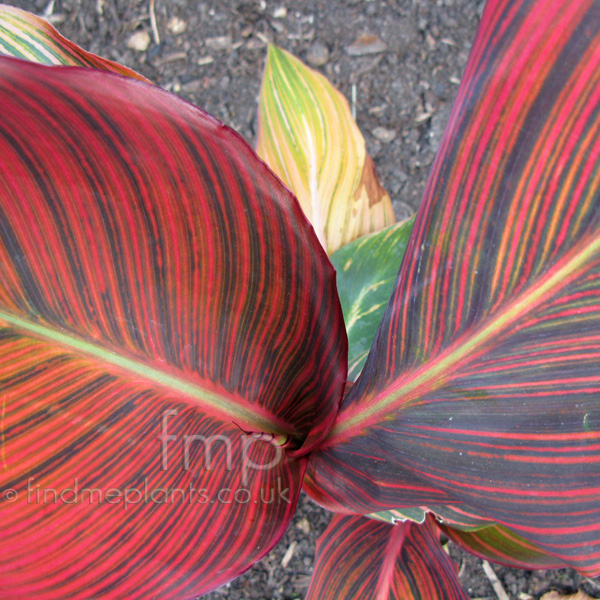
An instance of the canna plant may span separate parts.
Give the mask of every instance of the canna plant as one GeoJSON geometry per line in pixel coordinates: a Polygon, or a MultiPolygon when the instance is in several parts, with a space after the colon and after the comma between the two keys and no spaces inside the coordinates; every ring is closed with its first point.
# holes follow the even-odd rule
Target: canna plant
{"type": "Polygon", "coordinates": [[[392,210],[343,99],[319,76],[280,49],[270,48],[260,107],[259,151],[279,178],[236,133],[190,104],[158,88],[126,68],[86,53],[35,16],[9,7],[0,8],[0,388],[1,597],[8,600],[191,599],[232,579],[266,554],[288,527],[302,487],[318,502],[337,513],[319,543],[308,599],[467,599],[440,541],[441,534],[488,560],[524,568],[572,567],[589,577],[600,574],[600,5],[596,0],[488,0],[447,129],[415,223],[393,224],[392,210]]]}

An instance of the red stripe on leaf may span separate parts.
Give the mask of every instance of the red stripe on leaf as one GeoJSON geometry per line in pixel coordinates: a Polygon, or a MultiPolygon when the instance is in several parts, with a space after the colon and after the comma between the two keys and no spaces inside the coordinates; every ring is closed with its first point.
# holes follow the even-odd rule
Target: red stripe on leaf
{"type": "Polygon", "coordinates": [[[0,61],[0,156],[0,405],[0,490],[13,489],[17,500],[3,503],[1,520],[0,587],[1,598],[80,599],[192,598],[236,576],[265,554],[281,536],[292,517],[306,461],[266,441],[246,437],[247,430],[307,452],[328,432],[344,387],[346,358],[345,331],[332,268],[296,201],[237,134],[189,104],[153,86],[98,71],[44,67],[2,57],[0,61]],[[68,502],[75,487],[101,492],[103,502],[68,502]],[[109,502],[129,490],[136,502],[109,502]]]}
{"type": "Polygon", "coordinates": [[[600,359],[600,95],[600,1],[498,0],[488,4],[400,271],[392,297],[363,373],[346,399],[332,433],[312,459],[306,488],[330,507],[367,513],[411,506],[432,506],[436,495],[446,497],[439,502],[508,526],[537,546],[587,574],[600,573],[600,418],[598,366],[600,359]]]}
{"type": "Polygon", "coordinates": [[[337,600],[342,598],[350,600],[434,600],[469,600],[456,577],[456,567],[440,545],[438,529],[430,517],[421,525],[409,522],[392,525],[357,516],[344,516],[336,515],[318,542],[315,568],[306,600],[337,600]]]}
{"type": "Polygon", "coordinates": [[[439,525],[443,532],[458,545],[481,558],[514,568],[532,569],[544,569],[561,568],[565,566],[563,562],[501,526],[492,526],[471,532],[457,530],[447,526],[439,525]]]}

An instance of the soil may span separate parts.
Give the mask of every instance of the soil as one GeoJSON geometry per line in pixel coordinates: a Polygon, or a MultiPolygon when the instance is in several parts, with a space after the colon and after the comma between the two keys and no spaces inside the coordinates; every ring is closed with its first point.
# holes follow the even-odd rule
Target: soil
{"type": "MultiPolygon", "coordinates": [[[[63,34],[88,50],[130,66],[163,87],[183,96],[234,128],[252,142],[256,139],[257,104],[267,42],[274,42],[320,70],[352,101],[357,120],[385,188],[391,195],[398,218],[404,218],[417,210],[432,161],[437,151],[484,3],[480,0],[155,0],[156,38],[150,20],[150,0],[2,0],[48,17],[63,34]]],[[[288,600],[304,598],[310,579],[317,537],[325,530],[331,515],[302,495],[293,523],[279,544],[259,563],[237,580],[204,597],[213,600],[229,599],[288,600]],[[292,555],[285,569],[281,563],[289,548],[292,555]]],[[[566,593],[581,590],[600,598],[600,583],[582,577],[570,569],[528,572],[493,566],[510,600],[536,599],[551,589],[566,593]]],[[[482,568],[480,560],[452,546],[449,550],[458,563],[461,582],[472,598],[495,600],[497,596],[482,568]]]]}

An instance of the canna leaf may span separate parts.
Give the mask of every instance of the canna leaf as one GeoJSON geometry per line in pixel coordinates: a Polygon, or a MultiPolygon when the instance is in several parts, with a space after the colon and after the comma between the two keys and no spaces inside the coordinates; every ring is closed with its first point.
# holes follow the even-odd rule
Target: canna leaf
{"type": "Polygon", "coordinates": [[[455,565],[440,545],[439,533],[431,517],[422,526],[408,522],[394,526],[358,516],[346,515],[335,515],[328,528],[318,541],[315,568],[306,600],[378,600],[384,598],[391,600],[469,600],[458,580],[455,565]]]}
{"type": "Polygon", "coordinates": [[[456,530],[467,531],[475,531],[495,524],[492,519],[487,518],[467,512],[464,507],[453,505],[451,506],[432,506],[428,509],[435,514],[438,521],[456,530]]]}
{"type": "Polygon", "coordinates": [[[381,231],[351,242],[331,255],[331,260],[337,272],[337,285],[344,316],[349,345],[349,378],[352,382],[357,378],[364,364],[393,289],[395,279],[407,245],[413,222],[413,218],[401,223],[394,224],[381,231]]]}
{"type": "Polygon", "coordinates": [[[30,598],[41,600],[190,599],[233,578],[263,556],[279,539],[291,519],[300,489],[307,453],[325,435],[334,418],[345,382],[345,332],[333,269],[295,199],[236,133],[186,102],[151,85],[96,70],[47,67],[8,58],[0,58],[0,396],[0,489],[4,495],[0,523],[0,596],[7,600],[30,598]]]}
{"type": "Polygon", "coordinates": [[[296,195],[323,245],[330,254],[352,241],[367,234],[381,230],[395,221],[391,200],[379,182],[373,161],[366,153],[364,140],[353,119],[346,99],[321,75],[284,50],[272,45],[269,49],[260,98],[257,152],[296,195]]]}
{"type": "Polygon", "coordinates": [[[423,523],[429,513],[434,515],[437,521],[442,525],[450,527],[454,530],[464,531],[468,532],[483,529],[495,524],[492,520],[477,516],[468,513],[456,506],[432,506],[428,507],[414,507],[395,509],[373,513],[366,515],[367,517],[372,518],[393,524],[409,520],[418,523],[423,523]]]}
{"type": "Polygon", "coordinates": [[[419,524],[422,524],[426,519],[429,511],[425,508],[413,507],[411,508],[390,510],[373,513],[366,515],[367,517],[388,523],[393,525],[409,521],[419,524]]]}
{"type": "Polygon", "coordinates": [[[88,52],[65,38],[47,21],[33,14],[5,4],[0,4],[0,55],[5,55],[47,65],[56,65],[94,68],[109,71],[148,82],[148,80],[134,71],[124,66],[88,52]]]}
{"type": "Polygon", "coordinates": [[[316,498],[334,508],[365,513],[411,506],[456,506],[469,514],[493,520],[588,576],[600,573],[600,279],[600,3],[592,0],[494,0],[487,5],[442,146],[432,172],[390,303],[362,374],[346,397],[334,429],[311,463],[307,487],[316,498]]]}
{"type": "Polygon", "coordinates": [[[441,530],[453,541],[463,548],[483,559],[495,562],[509,567],[527,569],[544,569],[563,568],[566,564],[501,525],[491,526],[473,532],[461,531],[440,524],[441,530]]]}

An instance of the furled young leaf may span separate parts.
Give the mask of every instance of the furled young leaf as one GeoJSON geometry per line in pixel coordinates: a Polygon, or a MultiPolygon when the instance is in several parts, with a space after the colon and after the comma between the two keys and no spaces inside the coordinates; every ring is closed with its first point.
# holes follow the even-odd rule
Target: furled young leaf
{"type": "Polygon", "coordinates": [[[372,232],[377,232],[395,221],[390,198],[380,185],[373,162],[366,152],[364,140],[353,119],[346,99],[319,73],[307,67],[299,60],[284,50],[270,45],[262,86],[259,109],[258,153],[295,193],[327,251],[331,253],[353,240],[372,232]]]}
{"type": "Polygon", "coordinates": [[[355,381],[363,367],[377,330],[392,292],[398,269],[404,255],[414,219],[410,219],[350,243],[331,255],[331,260],[337,271],[337,285],[345,320],[349,346],[349,380],[355,381]]]}
{"type": "Polygon", "coordinates": [[[527,569],[542,569],[561,568],[566,565],[555,557],[502,526],[492,526],[471,532],[456,530],[450,527],[439,525],[443,532],[454,542],[470,552],[482,558],[511,567],[527,569]]]}
{"type": "Polygon", "coordinates": [[[72,42],[63,37],[50,23],[35,15],[12,6],[0,4],[0,54],[48,65],[58,65],[96,68],[147,81],[144,77],[129,68],[87,52],[72,42]]]}
{"type": "Polygon", "coordinates": [[[346,362],[345,331],[332,268],[297,202],[236,133],[182,100],[146,83],[95,70],[48,67],[4,57],[0,61],[0,390],[0,489],[4,494],[0,524],[0,597],[9,600],[193,598],[239,574],[267,552],[289,524],[300,489],[305,459],[289,457],[288,448],[307,452],[328,432],[344,387],[346,362]]]}
{"type": "Polygon", "coordinates": [[[407,522],[395,526],[358,516],[346,515],[336,515],[318,542],[315,568],[306,600],[423,600],[469,600],[457,578],[455,565],[440,545],[439,533],[431,517],[422,526],[407,522]]]}
{"type": "Polygon", "coordinates": [[[327,504],[366,513],[407,506],[455,505],[514,529],[523,538],[587,574],[600,574],[600,63],[600,3],[590,0],[494,0],[488,2],[451,118],[420,209],[393,294],[362,375],[346,397],[334,429],[313,461],[307,488],[327,504]]]}

